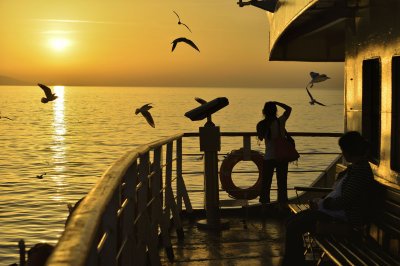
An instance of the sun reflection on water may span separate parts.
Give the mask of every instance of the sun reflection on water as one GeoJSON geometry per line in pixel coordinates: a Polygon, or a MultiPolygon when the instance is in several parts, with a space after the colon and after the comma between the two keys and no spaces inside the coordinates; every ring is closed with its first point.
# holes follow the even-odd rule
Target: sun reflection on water
{"type": "Polygon", "coordinates": [[[54,86],[54,92],[58,97],[53,103],[53,133],[52,137],[53,141],[51,148],[54,153],[52,159],[54,167],[53,169],[55,173],[51,176],[52,180],[56,183],[57,191],[57,195],[53,195],[52,199],[59,202],[65,200],[65,196],[61,193],[66,185],[65,177],[64,173],[65,169],[66,157],[66,152],[65,139],[66,129],[64,119],[64,112],[65,108],[64,103],[64,86],[54,86]]]}

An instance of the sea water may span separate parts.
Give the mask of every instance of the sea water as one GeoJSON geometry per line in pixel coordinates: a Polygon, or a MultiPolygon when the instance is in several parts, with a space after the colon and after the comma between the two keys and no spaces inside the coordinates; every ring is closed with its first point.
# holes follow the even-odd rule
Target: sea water
{"type": "MultiPolygon", "coordinates": [[[[229,105],[214,114],[211,119],[224,132],[254,132],[257,122],[262,119],[261,109],[266,101],[280,101],[292,107],[292,113],[287,123],[287,130],[295,132],[343,132],[343,88],[321,89],[316,85],[310,90],[314,97],[327,106],[311,105],[305,88],[201,88],[137,87],[88,87],[66,86],[51,87],[59,97],[55,101],[44,104],[40,102],[43,92],[38,86],[0,86],[0,115],[10,117],[0,119],[0,261],[2,265],[7,265],[18,261],[18,240],[25,239],[27,250],[39,241],[55,244],[63,231],[68,212],[67,203],[73,204],[90,190],[109,165],[125,152],[138,146],[176,133],[197,132],[206,121],[192,121],[184,116],[185,112],[199,106],[193,97],[200,97],[208,101],[218,97],[228,97],[229,105]],[[150,127],[141,115],[135,115],[135,109],[150,102],[154,108],[150,110],[155,122],[156,128],[150,127]],[[36,177],[43,174],[42,180],[36,177]]],[[[338,153],[337,138],[314,138],[296,137],[296,146],[299,152],[317,152],[338,153]]],[[[302,155],[297,165],[291,164],[289,170],[323,170],[337,155],[302,155]]],[[[309,185],[321,172],[290,172],[288,179],[288,188],[298,185],[309,185]]],[[[219,164],[223,159],[223,155],[244,145],[242,138],[223,137],[219,164]]],[[[184,158],[183,172],[201,171],[202,161],[199,155],[184,158]]],[[[245,187],[253,184],[259,175],[255,173],[234,175],[234,181],[237,186],[245,187]]],[[[188,191],[203,189],[203,179],[197,175],[183,175],[188,191]]],[[[183,153],[200,153],[197,138],[184,138],[183,143],[183,153]]],[[[189,193],[194,208],[201,208],[203,203],[203,193],[189,193]]],[[[251,162],[240,162],[234,170],[254,171],[257,167],[251,162]]],[[[263,151],[263,144],[252,137],[252,149],[263,151]]],[[[227,198],[226,192],[220,192],[220,198],[227,198]]],[[[275,179],[272,187],[277,187],[275,179]]],[[[283,110],[278,108],[280,115],[283,110]]]]}

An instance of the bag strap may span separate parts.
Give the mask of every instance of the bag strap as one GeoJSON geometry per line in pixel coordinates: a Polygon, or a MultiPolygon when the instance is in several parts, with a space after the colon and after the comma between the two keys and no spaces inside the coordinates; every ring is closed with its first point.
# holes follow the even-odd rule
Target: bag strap
{"type": "Polygon", "coordinates": [[[285,128],[283,134],[281,128],[280,122],[278,117],[277,121],[278,125],[279,133],[281,137],[286,137],[287,139],[287,132],[285,128]]]}

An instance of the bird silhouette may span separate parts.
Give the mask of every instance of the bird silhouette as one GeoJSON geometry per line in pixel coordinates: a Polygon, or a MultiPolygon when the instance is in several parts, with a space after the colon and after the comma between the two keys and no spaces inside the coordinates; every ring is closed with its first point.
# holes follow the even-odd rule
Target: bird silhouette
{"type": "Polygon", "coordinates": [[[309,91],[307,87],[306,88],[307,92],[311,100],[309,103],[311,104],[309,105],[314,105],[315,103],[320,105],[323,106],[327,106],[323,104],[314,99],[310,92],[309,91]]]}
{"type": "Polygon", "coordinates": [[[2,116],[0,111],[0,119],[3,118],[10,120],[14,120],[10,118],[9,117],[3,116],[2,116]]]}
{"type": "Polygon", "coordinates": [[[48,87],[42,84],[38,83],[38,86],[42,88],[44,92],[46,97],[42,97],[41,101],[42,103],[46,103],[50,101],[52,101],[58,98],[59,97],[54,94],[56,93],[52,93],[51,89],[48,87]]]}
{"type": "Polygon", "coordinates": [[[195,100],[202,105],[206,103],[208,102],[203,99],[198,97],[195,97],[195,100]]]}
{"type": "Polygon", "coordinates": [[[146,104],[141,107],[136,109],[135,113],[136,115],[140,113],[141,113],[146,120],[149,124],[151,126],[154,128],[155,128],[155,124],[153,119],[149,111],[152,107],[150,104],[152,103],[147,103],[149,104],[146,104]]]}
{"type": "Polygon", "coordinates": [[[328,79],[331,79],[325,74],[321,74],[314,72],[310,72],[310,75],[312,79],[309,83],[308,85],[312,85],[309,87],[312,88],[314,83],[316,83],[324,81],[328,79]]]}
{"type": "Polygon", "coordinates": [[[180,17],[175,11],[173,11],[176,15],[178,18],[178,25],[183,25],[191,32],[192,32],[188,26],[184,23],[181,22],[180,17]]]}
{"type": "Polygon", "coordinates": [[[35,178],[42,179],[43,179],[43,176],[47,174],[45,173],[44,173],[40,175],[35,176],[37,177],[35,178]]]}
{"type": "Polygon", "coordinates": [[[195,49],[200,52],[198,47],[193,43],[194,42],[186,38],[182,37],[176,39],[171,43],[173,44],[172,49],[173,52],[175,48],[179,42],[184,42],[191,46],[195,49]]]}

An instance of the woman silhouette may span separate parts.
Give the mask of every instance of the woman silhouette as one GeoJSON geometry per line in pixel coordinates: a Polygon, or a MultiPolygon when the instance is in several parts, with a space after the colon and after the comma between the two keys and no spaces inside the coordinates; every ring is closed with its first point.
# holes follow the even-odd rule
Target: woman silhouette
{"type": "Polygon", "coordinates": [[[270,203],[270,191],[274,169],[276,169],[278,190],[278,203],[284,203],[288,201],[287,192],[287,184],[288,162],[278,162],[275,157],[274,145],[274,141],[281,136],[285,134],[285,124],[291,113],[292,108],[285,104],[271,100],[270,102],[266,102],[262,111],[265,119],[264,119],[257,124],[257,131],[258,139],[261,140],[265,139],[265,154],[263,160],[262,183],[262,187],[259,201],[263,204],[270,203]],[[282,116],[277,117],[277,106],[281,107],[285,110],[282,116]]]}

